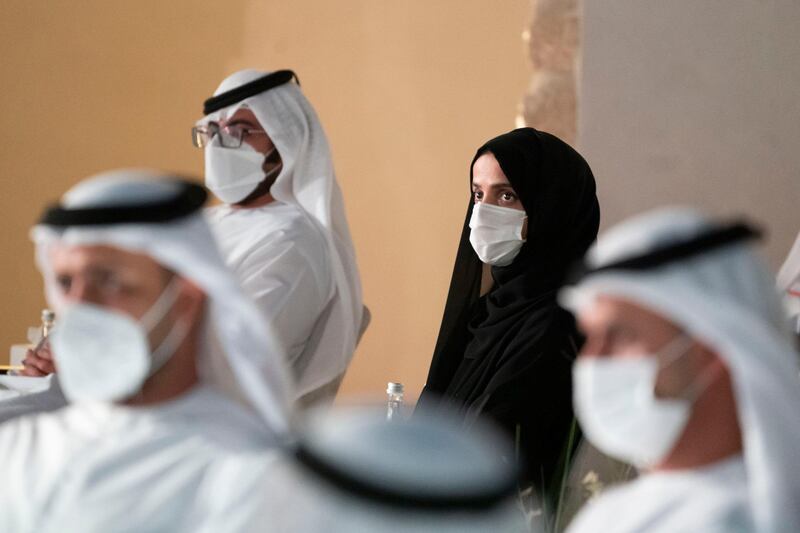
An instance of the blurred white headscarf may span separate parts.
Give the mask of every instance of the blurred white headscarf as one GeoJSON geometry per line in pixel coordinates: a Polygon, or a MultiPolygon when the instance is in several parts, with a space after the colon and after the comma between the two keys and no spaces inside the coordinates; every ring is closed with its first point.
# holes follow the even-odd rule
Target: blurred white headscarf
{"type": "MultiPolygon", "coordinates": [[[[303,94],[298,84],[289,82],[249,97],[235,104],[205,116],[198,125],[227,118],[243,107],[250,109],[271,138],[281,157],[283,166],[269,192],[277,201],[297,206],[322,230],[327,239],[336,291],[321,335],[315,345],[320,357],[313,357],[304,373],[303,382],[298,384],[298,396],[325,384],[344,373],[354,352],[362,328],[363,308],[361,284],[353,245],[347,221],[342,194],[336,179],[327,139],[315,111],[303,94]]],[[[247,69],[235,73],[226,78],[215,91],[215,96],[248,83],[270,73],[247,69]]]]}
{"type": "MultiPolygon", "coordinates": [[[[772,277],[753,252],[743,243],[734,243],[646,270],[609,270],[590,273],[577,284],[562,291],[561,302],[575,311],[600,294],[608,294],[631,300],[662,315],[682,327],[687,333],[713,348],[725,362],[732,377],[743,441],[752,515],[759,531],[772,532],[800,531],[800,368],[772,277]]],[[[711,228],[713,223],[699,213],[686,208],[667,208],[635,217],[613,228],[603,235],[587,254],[587,267],[593,269],[689,239],[711,228]]]]}
{"type": "MultiPolygon", "coordinates": [[[[285,360],[255,307],[244,295],[220,256],[209,228],[200,210],[186,216],[165,222],[98,225],[81,225],[62,227],[39,224],[32,229],[32,238],[36,246],[37,264],[43,274],[48,301],[52,307],[59,309],[59,295],[52,272],[49,249],[53,245],[105,245],[149,256],[162,265],[196,284],[207,295],[207,308],[199,366],[202,381],[247,404],[263,418],[270,432],[279,437],[286,435],[289,423],[291,384],[285,360]]],[[[183,187],[176,177],[155,171],[128,169],[104,173],[80,182],[62,197],[61,207],[66,209],[119,208],[141,206],[175,197],[183,187]]]]}
{"type": "Polygon", "coordinates": [[[784,294],[784,302],[790,317],[791,324],[796,334],[800,334],[800,234],[798,234],[789,254],[778,273],[777,278],[777,283],[778,289],[784,294]]]}
{"type": "Polygon", "coordinates": [[[517,468],[499,457],[511,445],[492,428],[479,423],[467,434],[457,420],[433,413],[417,413],[409,420],[387,423],[383,411],[351,407],[320,411],[311,416],[299,434],[297,448],[255,458],[233,458],[209,478],[199,492],[206,501],[224,503],[212,506],[204,531],[225,532],[260,531],[267,525],[274,531],[349,533],[470,533],[474,532],[513,533],[530,532],[517,501],[517,468]]]}

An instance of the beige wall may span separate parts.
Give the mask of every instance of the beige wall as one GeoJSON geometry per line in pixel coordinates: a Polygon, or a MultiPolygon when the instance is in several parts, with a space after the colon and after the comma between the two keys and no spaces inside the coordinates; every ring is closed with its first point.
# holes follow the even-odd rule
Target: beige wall
{"type": "Polygon", "coordinates": [[[381,394],[387,380],[403,381],[413,398],[422,386],[438,328],[467,197],[467,166],[476,147],[489,137],[510,128],[528,76],[521,33],[526,23],[528,0],[506,0],[502,3],[468,0],[390,2],[386,0],[201,1],[169,0],[53,2],[20,0],[0,6],[0,38],[4,71],[0,147],[2,158],[2,236],[0,349],[24,339],[25,326],[36,323],[43,302],[40,278],[34,268],[26,233],[45,203],[88,174],[113,167],[143,165],[201,174],[203,157],[190,146],[189,128],[199,114],[201,102],[225,75],[243,66],[295,68],[329,135],[359,257],[366,299],[375,319],[357,353],[342,390],[350,394],[381,394]]]}
{"type": "Polygon", "coordinates": [[[745,214],[766,225],[769,238],[765,251],[773,266],[777,267],[786,255],[800,226],[800,41],[797,37],[800,3],[782,0],[706,0],[700,3],[692,0],[619,0],[612,2],[584,0],[582,74],[579,104],[579,147],[596,173],[604,227],[636,212],[667,203],[690,203],[722,215],[745,214]]]}
{"type": "Polygon", "coordinates": [[[189,143],[188,128],[200,109],[199,97],[215,84],[230,57],[239,51],[241,40],[237,38],[245,12],[242,2],[206,2],[148,0],[135,2],[82,1],[78,2],[18,1],[0,3],[0,49],[4,74],[0,110],[0,154],[1,172],[0,205],[3,227],[0,233],[0,303],[0,349],[4,358],[9,344],[24,341],[26,326],[38,323],[39,311],[44,305],[40,276],[34,267],[28,230],[46,203],[56,200],[68,187],[89,174],[115,167],[144,165],[198,173],[201,164],[189,143]],[[209,35],[218,34],[235,36],[209,43],[209,35]]]}

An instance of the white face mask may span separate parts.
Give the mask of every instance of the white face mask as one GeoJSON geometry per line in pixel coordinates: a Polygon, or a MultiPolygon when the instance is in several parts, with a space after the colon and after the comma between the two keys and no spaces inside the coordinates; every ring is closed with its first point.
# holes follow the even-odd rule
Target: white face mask
{"type": "Polygon", "coordinates": [[[674,448],[688,421],[693,403],[710,383],[713,376],[707,373],[699,377],[679,399],[662,399],[655,396],[656,379],[659,371],[687,353],[693,341],[682,335],[670,343],[656,354],[634,357],[582,356],[574,364],[573,371],[575,412],[588,439],[601,450],[611,456],[639,467],[649,467],[663,461],[674,448]]]}
{"type": "MultiPolygon", "coordinates": [[[[259,152],[245,142],[238,148],[226,148],[221,146],[219,138],[215,137],[205,149],[205,183],[215,196],[227,204],[234,204],[243,200],[256,189],[257,185],[268,177],[264,172],[262,167],[264,162],[277,148],[273,147],[266,155],[259,152]]],[[[281,169],[279,165],[269,172],[270,176],[281,169]]]]}
{"type": "Polygon", "coordinates": [[[470,236],[470,243],[482,262],[495,266],[506,266],[512,263],[525,241],[522,236],[523,227],[527,216],[523,210],[497,206],[491,204],[479,203],[474,205],[469,225],[471,229],[470,236]]]}
{"type": "Polygon", "coordinates": [[[151,352],[148,340],[148,333],[161,322],[179,295],[174,278],[158,299],[138,322],[126,314],[92,304],[80,303],[69,305],[59,317],[59,323],[50,336],[52,349],[56,360],[59,381],[66,398],[72,402],[83,401],[118,401],[131,397],[140,390],[142,384],[168,361],[188,333],[190,324],[184,320],[179,320],[156,349],[151,352]]]}

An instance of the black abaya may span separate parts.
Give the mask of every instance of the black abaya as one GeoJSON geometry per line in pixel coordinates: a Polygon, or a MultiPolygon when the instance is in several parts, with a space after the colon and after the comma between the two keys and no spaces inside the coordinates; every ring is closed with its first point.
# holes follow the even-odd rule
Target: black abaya
{"type": "Polygon", "coordinates": [[[484,297],[479,295],[482,265],[469,242],[469,222],[472,212],[471,195],[443,319],[428,377],[420,402],[428,406],[441,404],[459,413],[467,425],[478,416],[491,418],[519,443],[529,481],[544,498],[558,484],[559,464],[569,453],[566,447],[573,420],[571,404],[571,366],[581,342],[572,317],[557,305],[556,295],[570,267],[582,257],[596,237],[599,224],[599,207],[595,191],[595,182],[589,166],[576,151],[552,135],[529,128],[521,128],[492,139],[478,150],[472,164],[484,153],[492,153],[520,199],[528,217],[528,239],[512,263],[504,267],[492,267],[493,288],[484,297]]]}

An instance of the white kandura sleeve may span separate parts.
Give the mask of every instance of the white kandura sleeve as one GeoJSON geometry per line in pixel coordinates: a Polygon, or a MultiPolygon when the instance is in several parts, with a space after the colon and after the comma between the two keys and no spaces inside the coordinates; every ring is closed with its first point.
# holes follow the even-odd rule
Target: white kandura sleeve
{"type": "Polygon", "coordinates": [[[318,319],[331,297],[331,281],[322,278],[331,271],[327,267],[327,250],[284,238],[283,232],[279,232],[254,249],[234,268],[244,291],[255,303],[267,322],[274,328],[275,335],[288,355],[288,362],[297,381],[301,370],[295,367],[304,350],[318,319]]]}
{"type": "Polygon", "coordinates": [[[15,419],[0,426],[0,477],[2,484],[0,491],[0,532],[33,533],[39,530],[39,525],[61,477],[70,452],[73,448],[73,443],[65,435],[57,418],[50,414],[36,416],[28,416],[15,419]]]}

